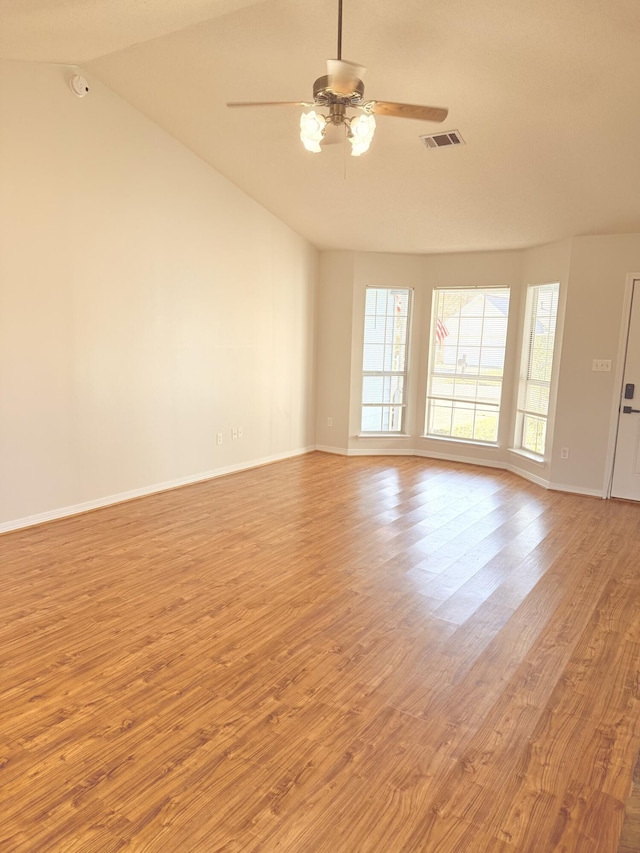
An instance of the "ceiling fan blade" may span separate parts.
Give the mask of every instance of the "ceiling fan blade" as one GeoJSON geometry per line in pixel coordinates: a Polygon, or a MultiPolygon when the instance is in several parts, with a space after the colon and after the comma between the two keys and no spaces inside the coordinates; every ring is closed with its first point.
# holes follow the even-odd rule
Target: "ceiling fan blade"
{"type": "Polygon", "coordinates": [[[278,101],[274,102],[227,102],[227,107],[245,107],[268,106],[302,106],[309,107],[313,106],[313,102],[293,101],[278,101]]]}
{"type": "Polygon", "coordinates": [[[402,117],[435,122],[441,122],[445,120],[448,114],[448,109],[440,107],[415,105],[380,101],[371,101],[368,110],[376,115],[383,115],[397,117],[402,117]]]}
{"type": "Polygon", "coordinates": [[[328,59],[327,64],[328,87],[331,91],[339,95],[349,96],[357,92],[358,88],[366,71],[366,68],[356,63],[340,59],[328,59]]]}

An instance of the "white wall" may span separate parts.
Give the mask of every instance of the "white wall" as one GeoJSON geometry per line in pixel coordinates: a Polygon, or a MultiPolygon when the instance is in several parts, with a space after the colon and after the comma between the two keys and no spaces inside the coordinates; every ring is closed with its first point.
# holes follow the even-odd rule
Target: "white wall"
{"type": "Polygon", "coordinates": [[[0,504],[0,530],[37,516],[51,514],[110,498],[298,452],[315,444],[315,293],[318,255],[306,242],[138,112],[94,80],[88,97],[80,100],[68,90],[69,72],[63,68],[25,63],[0,62],[0,504]],[[231,427],[243,426],[243,440],[231,441],[231,427]],[[224,433],[223,445],[215,444],[216,433],[224,433]]]}
{"type": "Polygon", "coordinates": [[[351,397],[351,373],[353,310],[353,290],[354,260],[352,252],[325,252],[321,254],[320,277],[324,286],[319,289],[318,304],[318,327],[317,366],[323,368],[318,371],[316,409],[317,413],[316,436],[317,444],[320,449],[338,453],[345,452],[349,435],[349,413],[351,397]]]}
{"type": "Polygon", "coordinates": [[[560,488],[567,486],[600,494],[606,487],[609,472],[607,466],[607,449],[611,428],[612,408],[619,402],[620,386],[616,386],[616,374],[620,358],[619,347],[627,274],[640,273],[640,234],[576,237],[572,244],[561,366],[560,370],[551,475],[552,481],[560,488]],[[592,359],[612,359],[611,373],[592,372],[592,359]],[[569,460],[561,460],[559,450],[562,446],[569,448],[569,460]]]}

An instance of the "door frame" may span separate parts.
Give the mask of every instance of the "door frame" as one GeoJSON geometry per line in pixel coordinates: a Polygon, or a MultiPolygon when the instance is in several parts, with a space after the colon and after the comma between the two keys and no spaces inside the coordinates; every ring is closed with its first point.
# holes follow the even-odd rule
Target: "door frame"
{"type": "Polygon", "coordinates": [[[612,404],[609,435],[605,466],[605,479],[603,491],[603,497],[607,499],[611,498],[613,475],[620,414],[620,404],[626,364],[626,357],[631,317],[632,298],[634,290],[634,282],[638,281],[638,297],[640,297],[640,272],[627,274],[623,302],[621,322],[614,380],[614,392],[612,404]]]}

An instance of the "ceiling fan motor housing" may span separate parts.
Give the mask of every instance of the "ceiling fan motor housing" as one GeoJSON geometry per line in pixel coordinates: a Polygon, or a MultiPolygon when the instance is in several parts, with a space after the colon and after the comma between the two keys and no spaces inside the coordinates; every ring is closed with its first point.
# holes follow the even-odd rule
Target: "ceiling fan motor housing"
{"type": "Polygon", "coordinates": [[[362,100],[364,93],[364,84],[359,78],[356,82],[352,92],[348,94],[338,94],[331,89],[328,74],[320,77],[314,82],[313,89],[314,100],[317,104],[324,105],[330,105],[334,103],[344,104],[345,106],[354,105],[358,105],[362,100]]]}

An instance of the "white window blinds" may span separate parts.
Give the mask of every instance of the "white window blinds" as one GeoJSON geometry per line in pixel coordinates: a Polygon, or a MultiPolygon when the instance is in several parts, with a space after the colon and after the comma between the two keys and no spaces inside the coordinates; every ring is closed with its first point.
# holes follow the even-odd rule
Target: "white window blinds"
{"type": "Polygon", "coordinates": [[[497,442],[508,323],[510,290],[506,287],[464,289],[450,288],[434,290],[433,303],[425,433],[430,436],[438,436],[492,443],[497,442]]]}
{"type": "Polygon", "coordinates": [[[366,291],[364,329],[362,406],[361,429],[363,433],[401,433],[404,426],[407,386],[408,349],[411,305],[411,291],[407,289],[368,287],[366,291]]]}
{"type": "Polygon", "coordinates": [[[515,446],[539,456],[544,456],[545,449],[558,307],[559,283],[543,284],[528,287],[526,308],[516,426],[515,446]]]}

